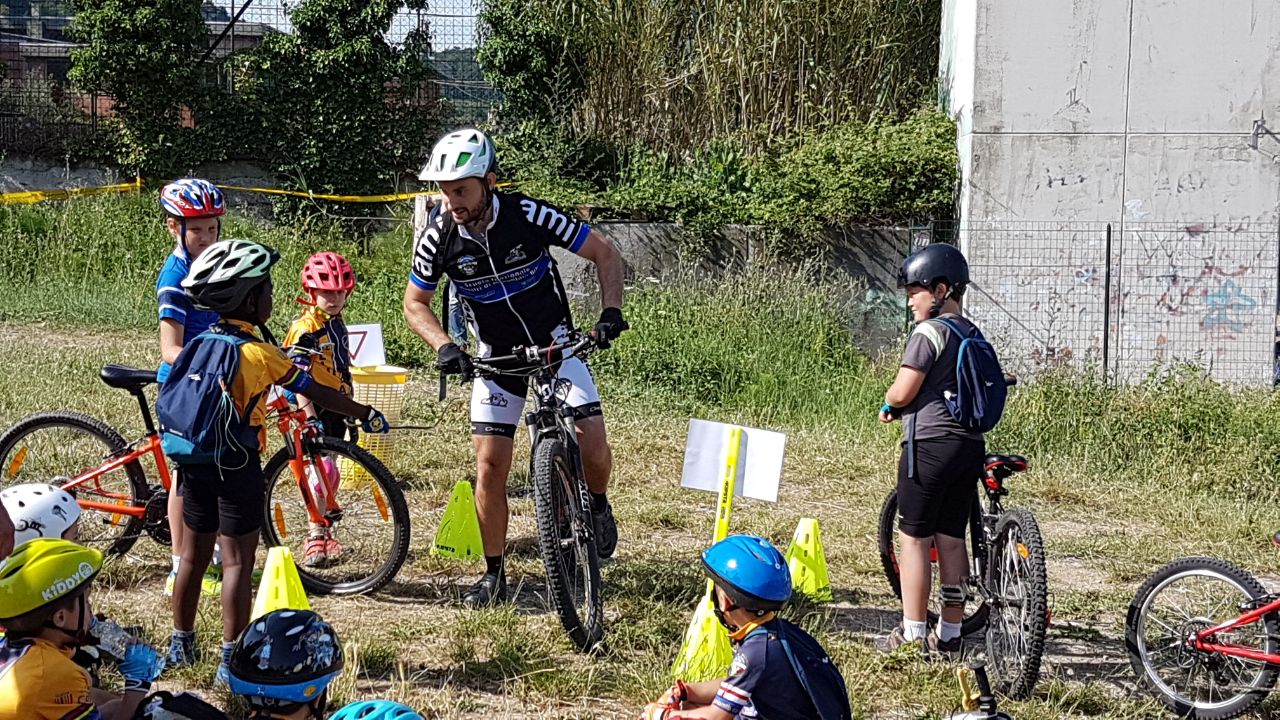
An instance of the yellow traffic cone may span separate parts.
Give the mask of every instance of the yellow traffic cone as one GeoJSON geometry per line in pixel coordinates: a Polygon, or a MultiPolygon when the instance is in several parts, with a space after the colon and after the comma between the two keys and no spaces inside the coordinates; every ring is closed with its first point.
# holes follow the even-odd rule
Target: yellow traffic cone
{"type": "Polygon", "coordinates": [[[733,655],[727,632],[715,617],[710,589],[696,609],[686,634],[679,654],[672,668],[673,676],[691,682],[698,682],[726,677],[733,655]]]}
{"type": "Polygon", "coordinates": [[[471,559],[483,557],[484,552],[471,484],[466,481],[459,481],[454,486],[447,507],[436,535],[432,551],[434,555],[459,559],[471,559]]]}
{"type": "Polygon", "coordinates": [[[802,518],[799,522],[786,556],[794,590],[807,595],[817,601],[832,601],[833,595],[829,580],[826,560],[817,520],[812,518],[802,518]]]}
{"type": "Polygon", "coordinates": [[[309,610],[310,606],[289,548],[282,546],[276,546],[269,549],[265,566],[250,619],[255,619],[275,610],[283,609],[302,610],[309,610]]]}

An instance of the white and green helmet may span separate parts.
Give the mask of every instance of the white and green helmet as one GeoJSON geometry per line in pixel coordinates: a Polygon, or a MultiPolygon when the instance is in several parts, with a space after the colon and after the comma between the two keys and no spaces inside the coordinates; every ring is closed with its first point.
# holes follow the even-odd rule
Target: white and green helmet
{"type": "Polygon", "coordinates": [[[438,141],[433,149],[429,160],[420,173],[419,180],[436,182],[458,180],[466,178],[483,178],[495,169],[496,154],[493,144],[485,134],[479,130],[469,128],[450,133],[438,141]]]}

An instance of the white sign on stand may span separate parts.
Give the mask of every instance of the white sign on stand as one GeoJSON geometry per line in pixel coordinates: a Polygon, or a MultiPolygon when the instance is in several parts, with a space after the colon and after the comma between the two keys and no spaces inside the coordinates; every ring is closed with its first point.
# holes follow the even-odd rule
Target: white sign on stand
{"type": "Polygon", "coordinates": [[[349,344],[351,356],[351,366],[356,367],[374,367],[386,365],[385,350],[383,336],[380,324],[374,324],[348,325],[349,344]]]}
{"type": "MultiPolygon", "coordinates": [[[[776,503],[779,490],[786,438],[785,434],[766,430],[743,427],[738,466],[738,477],[734,494],[776,503]]],[[[692,419],[689,428],[681,486],[694,489],[718,492],[725,473],[725,454],[731,432],[736,425],[692,419]]]]}

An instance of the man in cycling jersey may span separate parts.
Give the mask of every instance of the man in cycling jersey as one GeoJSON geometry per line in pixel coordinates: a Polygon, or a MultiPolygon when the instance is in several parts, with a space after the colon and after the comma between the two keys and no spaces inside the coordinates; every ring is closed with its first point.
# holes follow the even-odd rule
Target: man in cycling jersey
{"type": "MultiPolygon", "coordinates": [[[[482,358],[507,354],[516,346],[545,346],[563,337],[574,326],[568,302],[550,248],[557,245],[596,264],[603,311],[592,332],[603,347],[629,327],[622,316],[624,266],[617,250],[603,235],[577,219],[541,201],[516,193],[496,192],[495,146],[480,130],[468,129],[447,135],[437,143],[419,179],[438,183],[443,199],[416,237],[412,267],[404,298],[404,315],[414,331],[438,352],[442,369],[470,377],[473,361],[446,333],[430,304],[442,275],[447,275],[458,296],[482,358]]],[[[463,597],[468,605],[485,605],[507,599],[503,560],[508,518],[506,484],[511,465],[514,434],[522,419],[528,383],[521,377],[477,378],[472,385],[471,414],[473,442],[477,457],[476,504],[486,559],[486,573],[463,597]]],[[[587,365],[575,359],[562,364],[559,376],[572,383],[567,402],[574,408],[585,475],[591,493],[596,542],[601,558],[611,557],[617,545],[617,528],[606,495],[612,463],[599,397],[587,365]]]]}

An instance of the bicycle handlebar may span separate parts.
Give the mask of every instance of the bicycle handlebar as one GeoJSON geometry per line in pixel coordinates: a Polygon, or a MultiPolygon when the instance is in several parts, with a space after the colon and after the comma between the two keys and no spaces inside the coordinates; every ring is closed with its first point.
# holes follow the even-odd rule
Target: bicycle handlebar
{"type": "MultiPolygon", "coordinates": [[[[543,347],[517,346],[510,355],[472,359],[473,368],[482,376],[506,375],[514,375],[554,366],[576,357],[580,357],[596,349],[598,343],[590,333],[575,331],[566,342],[558,343],[543,347]],[[510,363],[521,363],[515,367],[503,368],[497,366],[510,363]]],[[[435,367],[440,371],[439,400],[444,401],[447,395],[447,378],[449,374],[436,362],[435,367]]]]}

